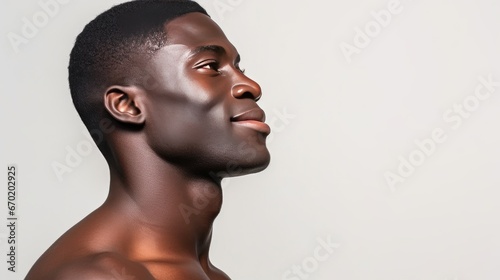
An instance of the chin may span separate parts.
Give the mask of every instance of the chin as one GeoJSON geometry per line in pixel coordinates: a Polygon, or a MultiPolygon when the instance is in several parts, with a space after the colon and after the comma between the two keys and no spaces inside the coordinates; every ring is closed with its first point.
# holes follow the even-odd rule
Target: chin
{"type": "Polygon", "coordinates": [[[245,154],[239,152],[235,154],[226,154],[218,160],[216,160],[218,163],[210,168],[208,170],[212,177],[216,176],[216,177],[220,179],[230,177],[234,177],[246,175],[259,172],[267,168],[270,162],[270,153],[265,146],[256,150],[249,150],[253,153],[245,154]]]}
{"type": "Polygon", "coordinates": [[[265,170],[268,166],[270,162],[270,152],[265,148],[254,154],[250,156],[245,158],[241,158],[237,161],[232,161],[227,164],[226,173],[226,177],[233,177],[246,175],[256,173],[265,170]]]}

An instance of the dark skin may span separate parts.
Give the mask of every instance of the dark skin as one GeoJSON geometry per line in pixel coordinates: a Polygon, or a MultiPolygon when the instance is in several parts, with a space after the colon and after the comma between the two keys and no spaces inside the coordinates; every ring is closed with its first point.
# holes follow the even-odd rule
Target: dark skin
{"type": "Polygon", "coordinates": [[[262,94],[258,84],[247,77],[239,67],[239,55],[222,31],[210,18],[200,13],[189,13],[173,20],[165,25],[168,36],[167,45],[156,53],[152,59],[144,59],[141,63],[149,74],[148,83],[127,83],[110,86],[103,94],[104,104],[108,113],[116,122],[137,127],[131,131],[119,125],[106,138],[113,155],[107,157],[111,175],[109,196],[104,204],[59,238],[37,261],[27,276],[26,280],[47,279],[67,280],[92,279],[142,280],[155,279],[218,280],[231,278],[210,263],[209,254],[213,222],[222,207],[221,178],[228,176],[242,175],[263,170],[269,163],[270,157],[264,141],[270,131],[256,102],[262,94]]]}

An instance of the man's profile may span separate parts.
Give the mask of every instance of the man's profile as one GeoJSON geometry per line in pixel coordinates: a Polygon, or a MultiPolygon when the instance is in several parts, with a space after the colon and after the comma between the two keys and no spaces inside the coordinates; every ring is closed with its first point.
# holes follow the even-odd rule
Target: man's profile
{"type": "Polygon", "coordinates": [[[102,205],[59,238],[38,260],[27,275],[26,280],[133,279],[190,279],[230,279],[227,275],[212,265],[209,259],[212,225],[221,208],[222,202],[221,181],[223,177],[247,174],[265,169],[271,158],[264,142],[271,129],[264,123],[265,113],[255,104],[262,94],[258,84],[247,77],[239,66],[240,56],[219,27],[197,3],[187,0],[137,0],[118,5],[103,13],[90,22],[78,36],[70,56],[69,75],[70,89],[74,104],[88,130],[99,129],[104,122],[109,129],[103,138],[96,141],[109,166],[110,176],[109,196],[102,205]]]}

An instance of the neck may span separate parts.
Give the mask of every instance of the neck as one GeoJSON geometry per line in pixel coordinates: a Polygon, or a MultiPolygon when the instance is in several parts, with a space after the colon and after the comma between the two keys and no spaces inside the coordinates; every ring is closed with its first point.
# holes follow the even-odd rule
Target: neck
{"type": "Polygon", "coordinates": [[[193,174],[185,171],[161,158],[146,146],[134,145],[134,141],[128,141],[126,145],[120,141],[120,149],[111,160],[107,159],[110,166],[110,191],[104,207],[113,211],[128,227],[128,241],[127,250],[133,254],[156,259],[167,259],[181,256],[199,259],[208,258],[208,251],[210,244],[213,221],[220,211],[222,204],[222,193],[220,181],[207,175],[193,174]],[[136,147],[147,147],[140,150],[136,147]]]}

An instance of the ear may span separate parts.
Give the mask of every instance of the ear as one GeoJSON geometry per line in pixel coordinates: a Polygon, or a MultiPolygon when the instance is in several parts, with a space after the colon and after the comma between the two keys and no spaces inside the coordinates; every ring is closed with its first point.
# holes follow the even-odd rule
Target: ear
{"type": "Polygon", "coordinates": [[[113,86],[108,88],[105,94],[104,101],[106,109],[111,116],[120,122],[139,125],[143,124],[145,122],[144,105],[142,101],[145,93],[140,88],[133,86],[113,86]]]}

